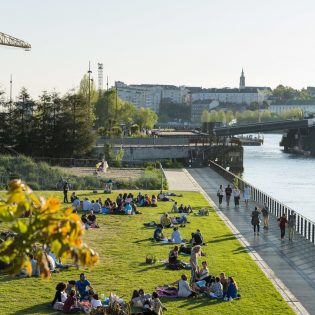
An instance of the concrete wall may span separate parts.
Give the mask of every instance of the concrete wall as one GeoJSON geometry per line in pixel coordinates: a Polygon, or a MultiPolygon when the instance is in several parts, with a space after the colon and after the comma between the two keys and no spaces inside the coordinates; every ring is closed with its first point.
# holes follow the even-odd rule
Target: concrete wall
{"type": "Polygon", "coordinates": [[[104,145],[104,143],[109,143],[115,145],[139,145],[143,146],[162,145],[168,145],[166,146],[175,145],[188,145],[189,143],[189,139],[187,138],[173,137],[162,138],[164,137],[157,138],[150,137],[146,138],[99,138],[96,142],[97,146],[104,145]]]}

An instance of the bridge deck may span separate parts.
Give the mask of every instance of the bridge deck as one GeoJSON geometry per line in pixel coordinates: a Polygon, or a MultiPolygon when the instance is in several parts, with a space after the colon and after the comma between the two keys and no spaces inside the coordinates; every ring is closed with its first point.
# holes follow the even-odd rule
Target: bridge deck
{"type": "Polygon", "coordinates": [[[305,119],[301,120],[289,120],[270,122],[258,123],[254,123],[245,125],[225,127],[218,127],[214,129],[215,136],[228,136],[240,134],[255,133],[262,132],[266,132],[280,130],[294,129],[303,128],[307,128],[313,126],[314,122],[312,119],[305,119]]]}

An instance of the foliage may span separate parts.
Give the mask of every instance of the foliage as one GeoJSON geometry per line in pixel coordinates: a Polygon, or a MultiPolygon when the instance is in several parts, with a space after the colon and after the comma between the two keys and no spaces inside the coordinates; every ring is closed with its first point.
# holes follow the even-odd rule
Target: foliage
{"type": "Polygon", "coordinates": [[[18,152],[33,156],[67,157],[80,156],[84,155],[90,151],[95,141],[92,128],[93,124],[93,118],[90,114],[91,108],[87,102],[84,95],[79,93],[69,93],[62,98],[55,92],[50,93],[45,90],[36,102],[31,99],[26,89],[22,88],[17,101],[12,103],[7,109],[0,108],[0,136],[3,144],[14,147],[18,152]]]}
{"type": "Polygon", "coordinates": [[[169,159],[167,160],[163,160],[161,163],[163,167],[168,168],[183,168],[183,164],[175,159],[169,159]]]}
{"type": "Polygon", "coordinates": [[[33,254],[39,265],[42,277],[50,277],[50,272],[47,256],[44,252],[48,245],[57,258],[67,259],[72,258],[75,264],[79,263],[83,266],[92,266],[96,264],[98,260],[98,255],[83,242],[83,229],[80,217],[71,209],[60,209],[60,203],[58,199],[51,197],[46,200],[37,198],[30,188],[24,184],[19,180],[12,180],[9,184],[8,198],[5,200],[0,201],[0,219],[10,224],[9,230],[17,234],[13,237],[6,240],[0,244],[0,255],[3,262],[11,266],[9,270],[14,273],[17,273],[23,269],[31,276],[32,270],[29,254],[33,254]],[[26,221],[20,218],[25,212],[29,212],[30,216],[26,221]]]}
{"type": "Polygon", "coordinates": [[[132,126],[134,124],[138,124],[142,128],[152,128],[157,120],[157,115],[150,109],[140,108],[136,108],[132,103],[126,102],[121,99],[116,95],[116,91],[113,89],[103,93],[99,98],[95,105],[96,127],[103,127],[107,130],[106,134],[110,135],[112,130],[115,126],[124,125],[128,127],[132,126]]]}
{"type": "Polygon", "coordinates": [[[162,99],[159,106],[159,122],[167,122],[171,121],[180,120],[189,121],[191,118],[191,105],[184,104],[178,103],[174,103],[170,101],[167,99],[162,99]]]}
{"type": "MultiPolygon", "coordinates": [[[[143,228],[143,222],[158,221],[162,213],[170,211],[172,203],[168,202],[159,202],[157,208],[139,208],[144,214],[133,216],[97,215],[97,220],[100,225],[100,229],[90,229],[84,235],[84,241],[97,248],[101,261],[91,270],[83,270],[87,278],[98,293],[108,296],[111,291],[124,298],[128,302],[134,289],[143,288],[145,292],[152,293],[157,285],[169,284],[179,279],[184,272],[189,278],[189,270],[169,270],[164,268],[163,264],[145,265],[145,256],[149,253],[159,260],[166,260],[168,253],[174,246],[170,244],[158,245],[149,241],[153,234],[153,229],[143,228]]],[[[211,275],[217,275],[221,272],[234,276],[240,289],[241,299],[230,302],[222,302],[208,297],[193,299],[163,299],[162,303],[167,307],[167,315],[179,314],[184,315],[227,314],[294,314],[291,309],[251,258],[228,228],[211,208],[210,217],[189,216],[190,223],[184,228],[180,228],[180,232],[183,238],[190,239],[192,232],[199,228],[208,246],[202,247],[207,256],[201,257],[208,262],[211,275]]],[[[61,313],[47,308],[48,304],[54,296],[56,284],[68,280],[77,280],[82,270],[71,269],[53,274],[52,281],[42,281],[36,278],[17,278],[12,281],[6,275],[0,275],[1,295],[0,294],[1,314],[50,314],[57,315],[61,313]],[[12,295],[19,297],[12,300],[12,295]]],[[[190,204],[195,212],[202,208],[210,207],[202,195],[196,192],[175,192],[182,193],[183,197],[171,197],[180,204],[190,204]]],[[[94,194],[90,191],[76,192],[80,199],[87,197],[95,200],[105,195],[94,194]]],[[[141,190],[143,194],[157,194],[158,190],[153,191],[141,190]]],[[[107,196],[115,200],[119,192],[114,192],[107,196]]],[[[173,229],[165,229],[166,238],[171,235],[173,229]]],[[[179,256],[182,261],[189,262],[189,257],[179,256]]],[[[62,201],[62,193],[54,193],[62,201]]],[[[139,191],[131,191],[136,196],[139,191]]]]}

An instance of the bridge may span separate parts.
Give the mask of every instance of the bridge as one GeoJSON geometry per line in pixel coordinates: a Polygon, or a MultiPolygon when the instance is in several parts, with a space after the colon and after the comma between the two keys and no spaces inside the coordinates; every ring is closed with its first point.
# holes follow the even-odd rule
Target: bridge
{"type": "Polygon", "coordinates": [[[299,129],[303,128],[307,129],[315,126],[315,119],[305,119],[301,120],[288,120],[271,122],[255,123],[243,125],[234,126],[220,127],[215,127],[212,132],[217,136],[231,136],[241,134],[255,133],[262,132],[267,132],[281,130],[299,129]]]}

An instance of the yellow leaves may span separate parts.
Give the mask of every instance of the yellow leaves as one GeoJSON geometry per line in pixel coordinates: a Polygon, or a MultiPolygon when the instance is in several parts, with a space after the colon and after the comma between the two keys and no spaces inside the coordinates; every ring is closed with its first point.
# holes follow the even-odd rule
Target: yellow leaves
{"type": "Polygon", "coordinates": [[[27,259],[24,260],[24,265],[23,263],[22,269],[24,269],[27,274],[30,275],[32,274],[32,266],[30,261],[31,260],[27,258],[27,259]]]}
{"type": "Polygon", "coordinates": [[[53,197],[48,198],[47,201],[42,198],[38,199],[32,191],[24,184],[19,180],[10,181],[7,201],[0,201],[0,220],[11,222],[11,230],[17,233],[16,237],[6,241],[0,245],[0,255],[2,260],[8,263],[12,263],[14,267],[11,271],[19,272],[22,267],[29,273],[31,269],[28,254],[33,254],[37,259],[42,277],[49,277],[50,273],[45,249],[48,245],[56,256],[64,258],[71,257],[76,261],[80,261],[83,266],[92,266],[98,262],[98,254],[84,244],[82,239],[83,233],[83,229],[80,217],[69,208],[65,210],[60,209],[60,203],[58,199],[53,197]],[[20,217],[26,211],[31,213],[31,217],[26,219],[20,217]],[[37,248],[35,252],[33,248],[37,248]]]}
{"type": "Polygon", "coordinates": [[[43,204],[42,210],[43,212],[50,213],[55,213],[59,211],[60,209],[60,203],[58,199],[53,197],[49,197],[44,205],[43,204]]]}

